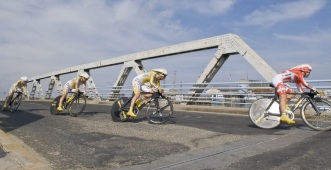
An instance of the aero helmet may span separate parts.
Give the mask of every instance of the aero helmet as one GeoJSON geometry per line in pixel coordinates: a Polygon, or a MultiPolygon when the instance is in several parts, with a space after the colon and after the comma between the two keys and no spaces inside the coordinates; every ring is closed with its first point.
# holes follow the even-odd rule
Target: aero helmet
{"type": "Polygon", "coordinates": [[[24,82],[28,82],[28,77],[24,76],[19,79],[23,80],[24,82]]]}
{"type": "Polygon", "coordinates": [[[157,69],[153,69],[153,71],[160,73],[161,73],[166,76],[167,74],[167,70],[163,68],[159,68],[157,69]]]}
{"type": "MultiPolygon", "coordinates": [[[[308,64],[303,64],[296,66],[291,69],[296,69],[301,71],[305,73],[306,74],[311,72],[312,71],[312,67],[308,64]]],[[[303,77],[307,77],[309,76],[305,76],[303,77]]]]}
{"type": "Polygon", "coordinates": [[[79,75],[79,76],[83,77],[87,79],[89,79],[89,77],[90,77],[88,73],[84,72],[79,75]]]}
{"type": "Polygon", "coordinates": [[[308,64],[302,64],[300,65],[299,65],[293,68],[294,69],[298,69],[306,73],[312,71],[312,67],[308,64]]]}

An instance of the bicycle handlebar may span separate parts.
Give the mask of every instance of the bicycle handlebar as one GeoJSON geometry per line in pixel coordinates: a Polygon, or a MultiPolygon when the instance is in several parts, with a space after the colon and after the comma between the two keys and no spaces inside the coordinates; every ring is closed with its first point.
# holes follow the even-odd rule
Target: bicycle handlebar
{"type": "Polygon", "coordinates": [[[152,98],[162,97],[163,98],[168,98],[162,94],[164,93],[157,92],[153,92],[155,93],[152,93],[152,98]]]}
{"type": "MultiPolygon", "coordinates": [[[[68,93],[75,93],[73,94],[78,96],[79,95],[83,95],[84,93],[85,92],[78,91],[78,93],[77,93],[73,91],[69,91],[68,93]]],[[[85,95],[86,98],[89,98],[87,97],[89,96],[85,95]]]]}
{"type": "Polygon", "coordinates": [[[301,93],[297,92],[291,93],[286,93],[288,94],[301,95],[301,96],[305,95],[311,97],[309,98],[314,98],[315,95],[319,94],[317,91],[311,90],[309,92],[305,92],[301,93]]]}

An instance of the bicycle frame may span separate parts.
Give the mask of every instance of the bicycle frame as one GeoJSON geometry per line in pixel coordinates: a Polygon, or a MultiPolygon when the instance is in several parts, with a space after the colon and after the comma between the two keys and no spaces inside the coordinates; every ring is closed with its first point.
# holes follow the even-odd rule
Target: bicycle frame
{"type": "Polygon", "coordinates": [[[81,94],[81,92],[77,93],[73,92],[67,92],[72,94],[74,95],[70,96],[71,97],[67,99],[67,98],[68,97],[64,98],[63,103],[64,105],[62,106],[66,109],[68,105],[72,103],[75,99],[76,98],[80,96],[81,94]]]}
{"type": "MultiPolygon", "coordinates": [[[[287,108],[286,113],[291,120],[295,119],[294,111],[300,110],[300,114],[303,121],[307,126],[315,130],[322,131],[331,130],[331,102],[327,100],[320,97],[314,97],[318,94],[313,91],[308,92],[300,93],[288,93],[295,95],[300,95],[297,100],[291,108],[287,108]]],[[[257,126],[264,129],[270,129],[276,127],[281,123],[280,119],[281,115],[279,111],[279,99],[277,94],[275,91],[275,95],[273,99],[266,98],[257,100],[253,102],[249,109],[249,116],[252,122],[257,126]]]]}
{"type": "MultiPolygon", "coordinates": [[[[316,112],[320,115],[321,113],[319,109],[317,107],[314,101],[313,102],[314,94],[307,92],[303,92],[305,93],[289,93],[287,94],[301,95],[300,97],[294,105],[292,106],[291,111],[293,112],[297,110],[302,102],[305,100],[309,101],[316,112]]],[[[274,102],[277,102],[279,105],[279,97],[276,91],[275,94],[275,95],[272,101],[268,106],[266,110],[268,111],[270,109],[274,102]]],[[[281,116],[280,113],[274,113],[268,112],[269,115],[276,116],[281,116]]]]}
{"type": "MultiPolygon", "coordinates": [[[[122,105],[120,101],[117,101],[120,103],[117,103],[121,106],[121,110],[127,112],[129,111],[132,99],[134,95],[134,92],[131,97],[122,105]]],[[[146,98],[147,102],[145,102],[138,107],[139,111],[140,110],[145,106],[146,106],[147,103],[153,99],[157,98],[155,96],[154,97],[155,93],[153,93],[152,92],[152,97],[148,99],[147,100],[146,98]]],[[[151,94],[151,93],[141,93],[144,94],[151,94]]]]}
{"type": "MultiPolygon", "coordinates": [[[[83,111],[85,108],[86,104],[86,100],[87,96],[84,96],[82,92],[79,92],[74,94],[68,98],[66,96],[62,102],[62,105],[63,109],[68,109],[69,106],[69,112],[71,116],[76,117],[80,115],[83,111]],[[79,109],[80,104],[84,104],[82,106],[82,109],[79,109]],[[75,108],[75,110],[73,112],[72,107],[73,105],[75,108]],[[78,111],[77,109],[78,107],[78,111]],[[81,99],[83,100],[80,100],[81,99]]],[[[61,95],[60,95],[56,97],[51,104],[50,109],[51,114],[55,115],[59,113],[60,113],[57,109],[59,105],[60,99],[63,96],[61,95]]],[[[73,92],[68,92],[71,93],[75,93],[73,92]]]]}
{"type": "MultiPolygon", "coordinates": [[[[22,99],[23,93],[21,91],[17,91],[16,93],[15,91],[9,100],[9,96],[8,95],[6,100],[9,107],[8,107],[11,112],[12,112],[16,111],[20,104],[22,99]]],[[[6,110],[3,106],[2,110],[4,111],[6,110]]]]}

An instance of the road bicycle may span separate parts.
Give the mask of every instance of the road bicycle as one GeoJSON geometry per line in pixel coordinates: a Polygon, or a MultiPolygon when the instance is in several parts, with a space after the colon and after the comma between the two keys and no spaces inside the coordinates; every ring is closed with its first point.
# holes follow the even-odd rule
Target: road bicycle
{"type": "MultiPolygon", "coordinates": [[[[331,103],[327,100],[320,97],[322,96],[317,96],[318,92],[317,94],[314,90],[309,92],[299,93],[290,93],[300,96],[293,106],[288,110],[286,111],[290,119],[294,119],[295,117],[294,112],[300,108],[300,114],[302,119],[307,126],[315,130],[322,131],[331,130],[331,103]]],[[[275,90],[275,95],[272,99],[264,98],[257,100],[250,105],[249,112],[249,116],[252,122],[257,126],[264,129],[269,129],[274,128],[280,125],[280,117],[281,115],[279,109],[279,98],[277,93],[275,90]]]]}
{"type": "MultiPolygon", "coordinates": [[[[64,110],[67,109],[68,109],[69,113],[72,117],[76,117],[80,115],[84,110],[86,106],[86,100],[87,96],[84,95],[84,93],[79,91],[78,93],[72,92],[68,92],[69,94],[73,94],[68,98],[66,97],[63,101],[62,106],[64,110]]],[[[58,108],[60,99],[62,95],[58,95],[52,102],[50,108],[50,112],[52,115],[56,115],[60,113],[57,109],[58,108]]]]}
{"type": "MultiPolygon", "coordinates": [[[[165,97],[162,93],[156,92],[154,93],[153,93],[151,98],[146,101],[139,104],[136,102],[133,109],[133,114],[134,112],[137,116],[138,115],[146,105],[146,118],[148,119],[149,123],[156,124],[163,124],[167,122],[171,117],[173,113],[173,105],[169,98],[165,97]]],[[[111,116],[113,121],[116,122],[123,122],[129,120],[131,117],[128,116],[127,113],[129,110],[132,98],[134,96],[134,92],[131,97],[122,97],[116,100],[112,106],[111,111],[111,116]]]]}
{"type": "Polygon", "coordinates": [[[6,100],[8,105],[7,109],[6,107],[5,109],[3,105],[2,109],[4,111],[8,109],[11,112],[15,112],[17,110],[21,103],[23,97],[23,93],[20,91],[18,91],[14,93],[11,99],[11,100],[8,101],[8,99],[7,101],[8,97],[7,95],[6,100]]]}

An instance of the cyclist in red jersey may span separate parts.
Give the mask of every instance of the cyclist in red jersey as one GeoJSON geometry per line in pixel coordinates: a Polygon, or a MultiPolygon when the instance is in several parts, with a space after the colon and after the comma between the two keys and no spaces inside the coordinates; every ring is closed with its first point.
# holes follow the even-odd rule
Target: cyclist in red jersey
{"type": "Polygon", "coordinates": [[[316,91],[319,93],[320,92],[316,89],[307,84],[304,78],[307,78],[312,70],[312,67],[308,64],[302,64],[297,66],[296,66],[288,70],[283,71],[275,76],[272,80],[272,83],[275,87],[279,96],[279,101],[280,101],[279,105],[280,113],[282,114],[280,120],[289,124],[295,124],[295,121],[289,118],[286,113],[287,102],[291,100],[296,95],[292,94],[286,94],[288,93],[292,93],[295,91],[291,89],[286,85],[283,83],[295,83],[298,89],[302,94],[303,90],[302,86],[306,87],[308,89],[316,91]]]}

